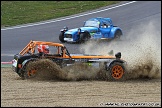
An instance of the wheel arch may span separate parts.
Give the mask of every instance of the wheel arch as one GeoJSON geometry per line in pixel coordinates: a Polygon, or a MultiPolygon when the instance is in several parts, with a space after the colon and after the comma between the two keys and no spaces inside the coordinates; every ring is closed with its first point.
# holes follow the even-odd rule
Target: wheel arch
{"type": "Polygon", "coordinates": [[[90,37],[90,32],[87,30],[84,31],[80,33],[87,33],[90,37]]]}
{"type": "Polygon", "coordinates": [[[110,32],[110,37],[114,38],[115,37],[115,33],[118,31],[122,33],[120,34],[123,35],[122,29],[118,27],[113,27],[110,32]]]}
{"type": "Polygon", "coordinates": [[[106,70],[109,70],[111,65],[116,62],[121,63],[126,63],[124,61],[120,60],[113,60],[112,62],[108,63],[106,63],[106,70]]]}
{"type": "Polygon", "coordinates": [[[31,59],[27,59],[22,62],[22,68],[26,68],[24,67],[31,61],[35,61],[39,59],[33,58],[29,58],[31,59]]]}

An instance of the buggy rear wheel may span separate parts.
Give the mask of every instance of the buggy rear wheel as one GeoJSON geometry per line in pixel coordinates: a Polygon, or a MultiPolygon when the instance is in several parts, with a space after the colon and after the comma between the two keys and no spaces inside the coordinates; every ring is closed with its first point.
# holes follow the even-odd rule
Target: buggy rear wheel
{"type": "Polygon", "coordinates": [[[118,81],[125,80],[125,74],[126,74],[124,65],[123,64],[118,62],[113,62],[115,63],[111,64],[109,69],[108,76],[108,80],[113,80],[118,81]]]}

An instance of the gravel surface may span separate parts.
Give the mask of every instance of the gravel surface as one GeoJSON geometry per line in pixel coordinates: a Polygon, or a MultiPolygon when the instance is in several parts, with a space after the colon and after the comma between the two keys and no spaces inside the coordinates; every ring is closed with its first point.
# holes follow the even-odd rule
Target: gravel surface
{"type": "Polygon", "coordinates": [[[32,79],[25,80],[21,80],[21,78],[14,72],[13,72],[11,68],[1,68],[1,107],[71,107],[69,106],[76,107],[101,107],[105,106],[110,107],[115,106],[119,107],[120,106],[153,106],[160,107],[161,105],[161,78],[153,79],[132,79],[121,82],[104,81],[92,80],[70,81],[54,80],[49,79],[37,80],[30,80],[32,79]]]}

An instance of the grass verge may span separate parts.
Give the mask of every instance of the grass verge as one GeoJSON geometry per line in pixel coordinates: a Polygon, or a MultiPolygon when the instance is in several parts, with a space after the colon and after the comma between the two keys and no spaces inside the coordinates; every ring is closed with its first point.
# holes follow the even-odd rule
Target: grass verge
{"type": "Polygon", "coordinates": [[[18,25],[22,24],[31,23],[47,20],[71,15],[87,11],[110,5],[121,2],[119,1],[1,1],[1,27],[6,27],[18,25]]]}

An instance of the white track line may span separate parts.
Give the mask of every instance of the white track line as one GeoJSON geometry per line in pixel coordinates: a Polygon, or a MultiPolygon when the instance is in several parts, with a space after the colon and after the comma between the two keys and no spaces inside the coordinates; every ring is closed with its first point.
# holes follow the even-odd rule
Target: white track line
{"type": "Polygon", "coordinates": [[[101,12],[109,10],[123,6],[136,2],[138,1],[132,1],[127,3],[126,3],[112,7],[105,9],[97,11],[96,11],[89,13],[83,14],[76,16],[71,17],[62,19],[52,21],[48,21],[41,23],[34,24],[28,25],[23,25],[25,26],[21,25],[23,26],[18,26],[10,27],[2,29],[0,30],[7,30],[19,28],[28,27],[39,25],[46,24],[50,23],[57,22],[61,21],[75,18],[88,15],[101,12]]]}
{"type": "Polygon", "coordinates": [[[1,56],[14,56],[14,54],[1,54],[1,56]]]}

